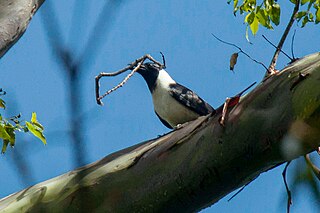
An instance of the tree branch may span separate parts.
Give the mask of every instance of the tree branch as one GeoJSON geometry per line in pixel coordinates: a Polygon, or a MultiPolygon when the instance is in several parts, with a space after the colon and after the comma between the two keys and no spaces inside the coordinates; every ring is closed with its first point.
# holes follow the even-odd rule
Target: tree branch
{"type": "Polygon", "coordinates": [[[77,212],[82,205],[81,195],[87,195],[85,210],[92,212],[118,212],[137,211],[142,212],[179,211],[190,212],[197,211],[213,204],[226,195],[255,179],[262,173],[283,163],[304,155],[314,150],[319,146],[320,126],[320,54],[317,53],[295,61],[279,73],[266,79],[248,94],[242,97],[237,105],[230,111],[225,121],[224,128],[219,123],[221,112],[214,115],[203,116],[174,131],[155,139],[138,144],[110,155],[99,161],[18,192],[0,200],[0,212],[39,212],[49,209],[53,209],[57,212],[77,212]],[[292,88],[292,84],[298,79],[300,73],[309,74],[307,78],[301,81],[292,88]]]}

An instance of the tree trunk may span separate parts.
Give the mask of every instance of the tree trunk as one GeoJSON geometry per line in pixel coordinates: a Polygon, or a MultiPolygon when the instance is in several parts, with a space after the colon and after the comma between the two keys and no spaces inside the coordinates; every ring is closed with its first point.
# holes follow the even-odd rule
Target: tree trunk
{"type": "Polygon", "coordinates": [[[320,130],[320,53],[315,53],[297,61],[287,67],[277,74],[266,79],[262,82],[252,91],[241,99],[239,104],[234,107],[228,114],[224,127],[219,124],[220,113],[202,117],[185,125],[178,129],[158,138],[138,144],[110,155],[99,161],[28,188],[0,200],[0,212],[38,212],[42,211],[53,212],[80,212],[81,203],[86,202],[83,211],[92,212],[147,212],[187,212],[196,211],[213,204],[232,191],[255,179],[259,174],[285,162],[306,154],[314,150],[319,146],[320,130]],[[85,193],[86,200],[81,200],[84,194],[80,193],[85,193]]]}
{"type": "Polygon", "coordinates": [[[32,17],[45,0],[1,0],[0,3],[0,58],[15,44],[25,31],[32,17]]]}

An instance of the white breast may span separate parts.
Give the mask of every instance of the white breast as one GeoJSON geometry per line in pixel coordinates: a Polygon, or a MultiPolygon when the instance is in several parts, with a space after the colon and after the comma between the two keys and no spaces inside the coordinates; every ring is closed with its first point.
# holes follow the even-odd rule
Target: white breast
{"type": "Polygon", "coordinates": [[[199,115],[190,110],[186,107],[181,104],[168,93],[169,85],[176,82],[172,79],[166,71],[160,69],[159,74],[156,82],[157,84],[152,94],[154,108],[157,113],[162,119],[166,121],[172,126],[177,126],[178,124],[182,124],[189,121],[196,119],[199,115]]]}

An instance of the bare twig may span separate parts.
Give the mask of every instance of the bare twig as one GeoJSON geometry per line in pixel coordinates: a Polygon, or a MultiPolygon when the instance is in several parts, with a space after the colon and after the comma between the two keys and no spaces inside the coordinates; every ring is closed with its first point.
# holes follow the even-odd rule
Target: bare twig
{"type": "Polygon", "coordinates": [[[295,56],[294,55],[294,48],[293,50],[294,41],[296,33],[296,30],[294,30],[294,31],[291,42],[291,52],[293,60],[292,61],[296,60],[295,56]]]}
{"type": "Polygon", "coordinates": [[[250,56],[250,55],[245,52],[238,46],[232,43],[227,42],[222,40],[212,33],[211,33],[213,37],[214,37],[219,41],[223,43],[234,47],[238,49],[239,51],[239,53],[243,53],[246,56],[251,60],[258,64],[262,65],[267,71],[268,69],[262,62],[258,61],[250,56]]]}
{"type": "MultiPolygon", "coordinates": [[[[99,75],[95,77],[95,86],[96,98],[97,104],[102,105],[103,105],[102,101],[100,100],[102,99],[109,94],[113,92],[124,85],[141,66],[144,62],[147,59],[163,67],[166,65],[161,63],[157,61],[152,57],[148,54],[146,54],[133,62],[126,67],[118,71],[110,73],[101,72],[99,75]],[[100,95],[100,82],[99,82],[102,77],[112,76],[116,76],[124,72],[129,71],[127,70],[132,70],[124,79],[124,80],[114,87],[106,92],[102,95],[100,95]]],[[[163,60],[165,64],[165,60],[163,58],[163,60]]]]}
{"type": "Polygon", "coordinates": [[[162,57],[163,66],[164,70],[166,67],[166,63],[164,54],[161,52],[160,53],[162,57]]]}
{"type": "MultiPolygon", "coordinates": [[[[267,36],[262,35],[263,38],[270,44],[275,48],[277,48],[277,46],[272,43],[268,38],[265,37],[267,36]]],[[[293,58],[292,58],[286,53],[281,49],[280,50],[281,54],[282,53],[288,58],[292,61],[293,61],[293,58]]]]}
{"type": "Polygon", "coordinates": [[[318,179],[319,181],[320,179],[320,169],[314,164],[312,162],[308,153],[306,156],[305,154],[305,159],[308,165],[308,167],[309,165],[311,169],[314,174],[318,179]]]}
{"type": "Polygon", "coordinates": [[[265,77],[269,75],[270,74],[274,74],[275,72],[275,68],[278,57],[281,50],[289,32],[295,20],[296,13],[298,12],[300,3],[300,0],[296,0],[296,3],[292,14],[288,24],[277,46],[277,50],[275,51],[274,56],[273,56],[270,64],[266,74],[265,77]]]}
{"type": "Polygon", "coordinates": [[[289,189],[286,179],[286,175],[287,169],[289,165],[291,162],[292,161],[288,161],[282,173],[283,179],[286,189],[288,197],[287,204],[287,213],[291,212],[290,211],[290,207],[292,203],[291,191],[289,189]]]}

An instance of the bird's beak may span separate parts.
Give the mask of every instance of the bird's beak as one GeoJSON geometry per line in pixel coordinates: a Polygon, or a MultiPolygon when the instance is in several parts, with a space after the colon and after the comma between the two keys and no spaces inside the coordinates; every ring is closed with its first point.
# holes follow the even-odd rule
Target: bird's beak
{"type": "Polygon", "coordinates": [[[141,74],[142,73],[146,72],[147,70],[146,66],[143,64],[142,64],[138,70],[136,71],[141,74]]]}

